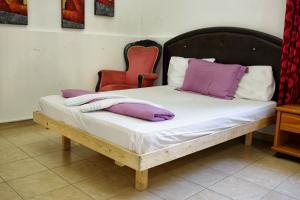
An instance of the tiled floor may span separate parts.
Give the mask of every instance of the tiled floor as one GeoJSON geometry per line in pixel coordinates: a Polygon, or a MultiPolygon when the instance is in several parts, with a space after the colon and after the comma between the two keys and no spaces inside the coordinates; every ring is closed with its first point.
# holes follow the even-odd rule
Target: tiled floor
{"type": "Polygon", "coordinates": [[[163,199],[172,200],[219,200],[238,199],[291,200],[300,199],[300,162],[273,157],[268,144],[256,141],[253,147],[245,147],[240,140],[231,141],[186,157],[155,168],[150,170],[150,186],[148,190],[143,192],[138,192],[133,189],[134,179],[134,171],[126,167],[117,167],[113,161],[77,144],[72,144],[72,152],[62,152],[59,135],[36,125],[0,131],[0,200],[20,200],[24,199],[37,200],[101,200],[105,199],[118,200],[159,200],[163,199]]]}

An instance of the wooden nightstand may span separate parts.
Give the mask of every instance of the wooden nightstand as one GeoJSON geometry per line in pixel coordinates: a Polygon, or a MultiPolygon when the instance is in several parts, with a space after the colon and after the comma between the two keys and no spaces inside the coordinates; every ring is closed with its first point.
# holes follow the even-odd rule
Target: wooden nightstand
{"type": "Polygon", "coordinates": [[[286,105],[282,106],[276,107],[277,113],[276,130],[275,128],[274,146],[272,148],[274,151],[294,156],[299,157],[300,157],[300,105],[286,105]]]}

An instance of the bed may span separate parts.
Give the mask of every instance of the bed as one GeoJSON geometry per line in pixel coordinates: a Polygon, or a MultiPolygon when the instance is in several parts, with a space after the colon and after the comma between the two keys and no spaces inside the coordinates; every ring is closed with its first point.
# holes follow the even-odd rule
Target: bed
{"type": "Polygon", "coordinates": [[[80,113],[77,107],[65,107],[63,103],[64,99],[60,96],[54,95],[41,98],[39,105],[39,111],[33,113],[34,121],[49,129],[53,129],[61,134],[65,150],[70,150],[70,140],[75,141],[100,153],[114,160],[119,165],[125,165],[135,170],[136,174],[135,188],[141,191],[146,189],[148,185],[148,169],[181,157],[241,136],[246,135],[246,145],[251,145],[253,131],[263,128],[274,123],[274,111],[278,93],[277,88],[271,101],[266,102],[241,99],[236,99],[229,101],[192,93],[185,93],[178,91],[173,87],[167,85],[168,77],[167,78],[169,62],[172,56],[177,56],[199,58],[216,58],[216,62],[227,63],[238,63],[244,65],[269,65],[273,67],[274,77],[277,85],[280,71],[279,67],[281,54],[281,40],[268,34],[246,29],[227,27],[217,27],[197,30],[183,34],[172,39],[165,43],[164,48],[163,73],[163,86],[117,91],[112,92],[119,94],[150,101],[161,105],[175,113],[176,117],[172,120],[160,122],[148,122],[107,112],[80,113]]]}

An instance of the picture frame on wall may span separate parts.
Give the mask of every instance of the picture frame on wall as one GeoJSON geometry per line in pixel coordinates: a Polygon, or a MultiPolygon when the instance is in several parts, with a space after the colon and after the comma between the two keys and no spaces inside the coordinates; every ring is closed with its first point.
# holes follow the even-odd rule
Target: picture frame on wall
{"type": "Polygon", "coordinates": [[[27,0],[0,0],[0,24],[7,24],[24,25],[28,25],[28,15],[27,0]]]}
{"type": "Polygon", "coordinates": [[[115,0],[95,0],[95,15],[103,16],[114,17],[115,7],[115,0]]]}
{"type": "Polygon", "coordinates": [[[61,4],[62,22],[62,28],[82,29],[84,29],[85,25],[85,0],[61,0],[61,4]]]}

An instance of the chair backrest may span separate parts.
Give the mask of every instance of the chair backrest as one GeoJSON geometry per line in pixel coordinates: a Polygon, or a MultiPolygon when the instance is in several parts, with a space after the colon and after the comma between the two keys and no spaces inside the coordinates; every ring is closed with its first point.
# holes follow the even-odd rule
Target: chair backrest
{"type": "Polygon", "coordinates": [[[126,69],[127,73],[126,78],[126,83],[131,84],[137,84],[138,80],[138,76],[139,74],[148,73],[155,73],[160,57],[161,57],[162,47],[161,45],[153,41],[149,40],[141,40],[143,41],[139,41],[132,43],[128,44],[124,49],[124,55],[126,63],[126,69]]]}

